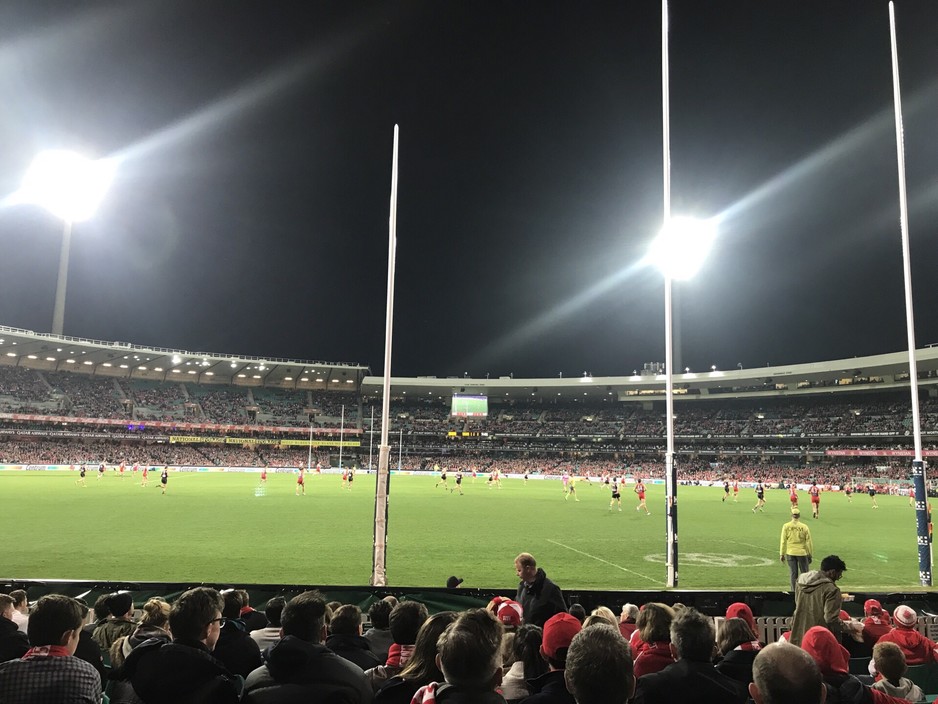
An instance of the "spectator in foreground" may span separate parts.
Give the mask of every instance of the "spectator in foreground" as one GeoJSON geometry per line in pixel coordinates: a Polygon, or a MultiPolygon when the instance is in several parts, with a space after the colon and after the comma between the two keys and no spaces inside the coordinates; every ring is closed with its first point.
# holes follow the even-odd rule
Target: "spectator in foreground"
{"type": "Polygon", "coordinates": [[[560,588],[549,579],[543,569],[537,567],[534,557],[527,553],[521,553],[515,559],[514,565],[516,573],[520,580],[515,600],[521,604],[523,609],[523,622],[541,626],[554,614],[566,612],[567,608],[560,588]]]}
{"type": "Polygon", "coordinates": [[[98,673],[92,665],[74,656],[82,626],[82,607],[77,601],[62,595],[53,594],[42,597],[37,603],[28,623],[28,637],[33,646],[21,658],[0,664],[0,700],[5,704],[98,704],[102,696],[101,680],[98,673]]]}
{"type": "Polygon", "coordinates": [[[166,643],[159,639],[149,639],[133,649],[124,662],[121,675],[131,681],[134,691],[147,704],[233,704],[239,701],[240,681],[212,653],[220,635],[224,600],[215,589],[200,587],[183,592],[171,606],[169,621],[173,642],[166,643]]]}
{"type": "Polygon", "coordinates": [[[746,621],[740,618],[730,618],[723,621],[719,629],[717,641],[717,647],[719,658],[715,665],[718,672],[742,683],[747,685],[753,681],[752,674],[753,663],[758,653],[762,648],[762,644],[758,641],[746,621]]]}
{"type": "Polygon", "coordinates": [[[416,640],[421,627],[428,617],[428,610],[423,604],[415,601],[410,601],[397,604],[390,613],[389,624],[393,642],[389,649],[389,654],[384,665],[379,665],[368,670],[365,673],[374,691],[378,690],[391,678],[399,674],[409,662],[414,652],[416,640]]]}
{"type": "Polygon", "coordinates": [[[675,615],[671,607],[661,603],[652,602],[645,605],[637,619],[637,629],[632,635],[630,644],[634,662],[634,672],[637,679],[649,674],[660,671],[675,661],[670,646],[671,641],[670,628],[675,615]]]}
{"type": "Polygon", "coordinates": [[[229,590],[223,593],[224,604],[222,614],[222,628],[213,652],[214,657],[221,662],[234,674],[244,678],[263,663],[258,644],[252,639],[240,617],[243,601],[239,590],[229,590]]]}
{"type": "Polygon", "coordinates": [[[721,704],[744,703],[748,697],[745,685],[722,674],[715,669],[711,661],[713,653],[715,637],[712,620],[695,609],[684,607],[675,617],[670,626],[671,648],[676,661],[662,670],[639,678],[634,698],[635,704],[669,704],[675,701],[692,701],[698,704],[721,704]]]}
{"type": "Polygon", "coordinates": [[[567,688],[573,695],[578,704],[624,704],[634,695],[635,681],[628,644],[615,626],[599,624],[582,630],[573,638],[568,651],[564,675],[567,688]]]}
{"type": "Polygon", "coordinates": [[[816,662],[827,688],[827,700],[833,702],[872,702],[872,704],[899,704],[902,700],[890,696],[878,690],[873,690],[849,672],[849,654],[829,630],[821,626],[813,626],[804,636],[801,646],[816,662]]]}
{"type": "Polygon", "coordinates": [[[117,592],[108,596],[106,601],[111,616],[93,631],[93,638],[104,653],[108,653],[112,644],[121,637],[131,634],[137,626],[133,621],[134,607],[132,595],[128,592],[117,592]]]}
{"type": "Polygon", "coordinates": [[[633,633],[637,628],[636,621],[639,611],[637,606],[631,603],[627,603],[622,606],[618,627],[622,636],[628,641],[633,633]]]}
{"type": "Polygon", "coordinates": [[[388,602],[382,599],[373,603],[368,610],[369,619],[371,627],[362,635],[368,643],[370,649],[378,659],[380,663],[385,663],[388,658],[388,652],[391,646],[395,641],[390,631],[389,622],[391,613],[394,607],[388,602]]]}
{"type": "Polygon", "coordinates": [[[916,630],[917,614],[914,609],[906,605],[900,605],[894,610],[893,619],[895,624],[894,628],[879,638],[880,643],[886,642],[895,643],[902,651],[907,663],[913,665],[928,663],[938,660],[938,645],[916,630]]]}
{"type": "Polygon", "coordinates": [[[349,604],[342,606],[333,613],[330,625],[330,634],[327,638],[325,644],[329,649],[358,666],[362,671],[375,667],[380,664],[376,656],[371,651],[368,645],[368,641],[362,636],[362,613],[358,606],[349,604]]]}
{"type": "Polygon", "coordinates": [[[548,666],[548,672],[527,682],[534,693],[523,701],[527,704],[571,704],[575,701],[572,694],[567,689],[563,674],[566,663],[566,658],[569,646],[575,635],[581,631],[582,627],[579,621],[569,614],[563,613],[551,617],[544,625],[540,652],[548,666]]]}
{"type": "Polygon", "coordinates": [[[110,650],[111,678],[108,694],[111,704],[135,704],[139,701],[129,680],[124,678],[121,669],[126,658],[135,647],[151,639],[157,639],[165,643],[172,642],[169,630],[170,605],[160,598],[151,598],[143,606],[144,613],[135,631],[131,635],[122,637],[113,643],[110,650]]]}
{"type": "Polygon", "coordinates": [[[757,655],[753,664],[753,682],[749,685],[748,690],[755,704],[822,704],[826,696],[826,689],[819,668],[811,656],[800,648],[784,643],[773,643],[762,649],[757,655]]]}
{"type": "Polygon", "coordinates": [[[249,633],[266,627],[269,622],[265,614],[254,609],[250,604],[250,596],[247,590],[241,589],[236,590],[240,598],[242,605],[240,612],[239,617],[244,624],[247,632],[249,633]]]}
{"type": "Polygon", "coordinates": [[[19,630],[25,635],[27,632],[27,627],[29,616],[29,611],[27,593],[23,590],[12,590],[9,595],[13,600],[14,611],[12,615],[12,620],[16,623],[19,630]]]}
{"type": "Polygon", "coordinates": [[[791,644],[800,645],[803,636],[812,626],[825,626],[839,639],[843,632],[842,622],[839,616],[842,606],[843,597],[836,583],[847,569],[846,564],[836,555],[829,555],[823,559],[819,570],[808,571],[799,577],[796,584],[796,604],[793,616],[790,640],[791,644]]]}
{"type": "Polygon", "coordinates": [[[862,634],[864,643],[872,648],[881,637],[891,630],[891,626],[889,616],[882,608],[880,602],[874,599],[869,599],[864,602],[864,618],[862,622],[863,626],[862,634]]]}
{"type": "Polygon", "coordinates": [[[876,670],[883,678],[874,683],[872,687],[889,695],[912,702],[918,702],[925,701],[925,695],[920,687],[904,676],[908,669],[907,663],[902,651],[895,643],[886,642],[873,645],[873,662],[876,670]]]}
{"type": "Polygon", "coordinates": [[[509,703],[519,701],[530,695],[532,690],[527,681],[540,677],[548,672],[547,664],[540,654],[543,633],[541,628],[530,624],[524,624],[515,632],[512,647],[512,663],[502,679],[502,695],[509,703]]]}
{"type": "Polygon", "coordinates": [[[759,630],[756,624],[754,616],[751,609],[747,604],[740,602],[734,602],[728,606],[725,615],[725,619],[736,618],[740,618],[744,620],[758,640],[759,630]]]}
{"type": "Polygon", "coordinates": [[[412,655],[400,674],[390,678],[375,695],[375,704],[410,704],[417,690],[432,682],[439,682],[445,679],[436,662],[438,641],[443,632],[457,619],[457,613],[450,611],[436,613],[427,619],[419,630],[412,655]]]}
{"type": "Polygon", "coordinates": [[[472,609],[461,614],[441,635],[438,642],[438,658],[440,669],[444,676],[444,683],[432,682],[419,689],[413,698],[413,702],[427,704],[443,704],[447,702],[481,704],[504,704],[505,700],[495,690],[501,681],[501,670],[499,656],[503,626],[486,609],[472,609]]]}
{"type": "Polygon", "coordinates": [[[12,619],[14,611],[14,601],[12,597],[5,594],[0,594],[0,662],[17,659],[23,656],[29,649],[29,642],[25,633],[20,632],[16,624],[12,619]]]}
{"type": "Polygon", "coordinates": [[[281,618],[282,640],[269,648],[265,664],[251,672],[245,681],[243,701],[249,704],[277,704],[283,702],[314,701],[340,701],[355,704],[368,704],[372,698],[372,692],[360,668],[335,654],[322,644],[326,637],[327,625],[327,606],[319,591],[307,591],[293,598],[284,606],[281,618]]]}
{"type": "Polygon", "coordinates": [[[286,602],[285,598],[281,596],[276,596],[269,600],[265,608],[265,615],[269,624],[263,628],[251,631],[250,635],[255,641],[262,652],[279,641],[281,637],[281,614],[286,602]]]}

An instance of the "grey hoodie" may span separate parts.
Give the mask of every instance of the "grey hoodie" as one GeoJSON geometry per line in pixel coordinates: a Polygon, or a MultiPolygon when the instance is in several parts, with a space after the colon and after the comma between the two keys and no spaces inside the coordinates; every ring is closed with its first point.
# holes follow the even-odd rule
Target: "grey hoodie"
{"type": "Polygon", "coordinates": [[[872,687],[890,696],[906,700],[910,702],[921,702],[925,701],[925,695],[920,687],[907,678],[901,676],[898,685],[893,685],[888,680],[883,679],[873,684],[872,687]]]}
{"type": "Polygon", "coordinates": [[[836,637],[840,637],[842,630],[839,614],[842,604],[842,596],[840,590],[833,581],[820,570],[814,570],[801,574],[796,583],[796,604],[793,617],[790,643],[800,645],[804,633],[813,626],[824,626],[833,632],[836,637]]]}

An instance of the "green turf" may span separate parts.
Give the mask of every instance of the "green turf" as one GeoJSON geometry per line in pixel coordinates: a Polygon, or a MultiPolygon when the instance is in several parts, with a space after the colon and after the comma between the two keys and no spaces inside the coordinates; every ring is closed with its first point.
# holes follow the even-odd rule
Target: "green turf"
{"type": "MultiPolygon", "coordinates": [[[[160,495],[157,475],[151,473],[150,487],[144,489],[129,474],[122,480],[109,471],[100,482],[90,472],[85,489],[75,485],[73,472],[22,472],[0,471],[0,530],[6,538],[0,562],[0,577],[160,581],[214,581],[236,583],[367,584],[371,575],[374,477],[360,473],[351,492],[343,490],[338,475],[308,476],[306,497],[295,497],[293,475],[272,473],[264,496],[255,496],[258,474],[172,473],[167,496],[160,495]]],[[[464,497],[434,488],[436,477],[393,476],[389,511],[388,582],[397,586],[443,586],[449,575],[463,576],[465,587],[514,587],[513,557],[520,551],[530,551],[558,584],[568,589],[661,589],[665,586],[663,486],[649,487],[650,517],[635,511],[634,495],[626,486],[622,512],[608,510],[609,493],[601,487],[579,484],[580,502],[564,501],[558,481],[506,479],[502,490],[487,488],[483,480],[464,479],[464,497]]],[[[779,528],[788,518],[787,491],[768,491],[766,512],[753,515],[754,493],[743,489],[739,503],[721,503],[722,488],[680,487],[680,569],[681,589],[787,589],[787,567],[778,561],[779,528]]],[[[879,496],[880,509],[874,511],[866,494],[855,496],[851,505],[843,494],[823,494],[821,520],[811,520],[807,495],[802,502],[818,556],[838,553],[850,568],[840,584],[845,591],[918,589],[915,518],[906,498],[879,496]]]]}

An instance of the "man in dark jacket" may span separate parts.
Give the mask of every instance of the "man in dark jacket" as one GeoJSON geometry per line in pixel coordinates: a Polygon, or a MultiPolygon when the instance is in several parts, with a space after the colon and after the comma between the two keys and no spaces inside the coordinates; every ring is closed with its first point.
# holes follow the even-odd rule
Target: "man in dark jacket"
{"type": "Polygon", "coordinates": [[[574,696],[568,691],[564,676],[564,672],[568,650],[572,641],[582,628],[580,621],[569,613],[555,614],[544,625],[540,654],[548,664],[549,672],[527,681],[533,694],[523,700],[523,704],[575,704],[574,696]]]}
{"type": "Polygon", "coordinates": [[[369,704],[372,699],[372,691],[361,669],[328,649],[322,643],[326,636],[326,604],[319,591],[307,591],[293,598],[284,607],[281,618],[283,638],[267,651],[267,662],[249,675],[245,683],[245,696],[243,700],[246,704],[295,704],[317,701],[341,701],[353,704],[369,704]]]}
{"type": "Polygon", "coordinates": [[[534,557],[527,553],[521,553],[516,558],[514,564],[516,572],[520,580],[515,600],[522,605],[524,623],[536,625],[540,627],[554,614],[566,612],[567,608],[560,588],[547,578],[545,571],[537,567],[534,557]]]}
{"type": "Polygon", "coordinates": [[[235,590],[230,590],[223,593],[224,605],[222,616],[225,620],[213,652],[213,656],[222,663],[234,674],[245,677],[262,664],[262,660],[258,644],[251,636],[240,616],[243,604],[240,594],[235,590]]]}
{"type": "Polygon", "coordinates": [[[362,635],[362,613],[357,605],[343,605],[335,611],[329,625],[330,634],[325,643],[328,648],[340,656],[360,667],[363,671],[375,667],[381,663],[370,649],[368,642],[362,635]]]}
{"type": "Polygon", "coordinates": [[[670,626],[671,649],[676,661],[662,670],[639,678],[632,704],[667,704],[678,701],[692,701],[698,704],[743,704],[749,698],[745,685],[721,674],[714,667],[711,661],[715,640],[713,624],[711,619],[692,608],[684,608],[676,615],[670,626]]]}
{"type": "Polygon", "coordinates": [[[0,594],[0,662],[17,659],[23,656],[29,649],[29,642],[26,634],[20,631],[17,625],[12,619],[14,608],[14,600],[6,594],[0,594]]]}
{"type": "Polygon", "coordinates": [[[125,661],[120,674],[122,678],[130,680],[137,695],[147,704],[236,704],[239,700],[239,683],[236,677],[220,662],[211,655],[219,637],[224,601],[215,589],[200,587],[183,593],[173,604],[169,618],[173,642],[166,643],[158,639],[148,640],[133,649],[125,661]]]}

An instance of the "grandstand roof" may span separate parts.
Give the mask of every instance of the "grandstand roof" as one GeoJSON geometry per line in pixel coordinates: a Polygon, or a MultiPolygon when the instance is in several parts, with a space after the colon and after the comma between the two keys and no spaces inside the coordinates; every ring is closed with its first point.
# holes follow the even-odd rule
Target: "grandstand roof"
{"type": "Polygon", "coordinates": [[[248,386],[270,386],[335,391],[356,389],[369,368],[353,363],[314,361],[190,351],[56,335],[0,326],[0,364],[53,371],[67,371],[104,376],[113,376],[154,380],[189,381],[204,384],[228,384],[248,386]]]}
{"type": "MultiPolygon", "coordinates": [[[[834,393],[908,388],[909,357],[907,352],[795,365],[684,373],[675,375],[673,381],[678,398],[701,400],[711,398],[756,397],[834,393]]],[[[635,401],[660,399],[664,397],[665,374],[645,372],[629,376],[554,378],[515,378],[479,379],[468,377],[421,377],[413,378],[391,377],[392,395],[435,396],[450,396],[454,393],[478,394],[517,400],[534,398],[544,400],[581,400],[593,403],[604,400],[635,401]]],[[[921,384],[938,388],[938,347],[930,346],[916,352],[916,363],[921,384]]],[[[365,376],[362,382],[362,393],[367,397],[382,394],[383,377],[365,376]]]]}

